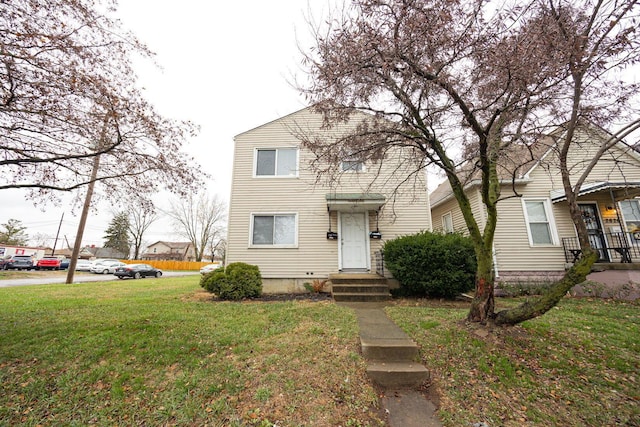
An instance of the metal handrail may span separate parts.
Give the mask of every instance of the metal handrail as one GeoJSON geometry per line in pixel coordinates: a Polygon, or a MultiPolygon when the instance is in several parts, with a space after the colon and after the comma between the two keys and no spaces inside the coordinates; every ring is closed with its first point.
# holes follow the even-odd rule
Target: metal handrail
{"type": "MultiPolygon", "coordinates": [[[[640,239],[638,233],[614,232],[605,233],[603,232],[598,232],[589,235],[591,248],[599,252],[599,258],[597,262],[620,262],[625,263],[640,262],[640,239]]],[[[567,237],[562,239],[566,263],[573,263],[579,259],[582,254],[582,251],[577,237],[567,237]]]]}

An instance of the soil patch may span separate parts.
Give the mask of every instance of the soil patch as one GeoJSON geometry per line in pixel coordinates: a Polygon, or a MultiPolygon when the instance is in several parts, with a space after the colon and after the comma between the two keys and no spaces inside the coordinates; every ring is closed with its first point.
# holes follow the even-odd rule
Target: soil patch
{"type": "MultiPolygon", "coordinates": [[[[243,299],[241,302],[274,302],[297,301],[322,302],[325,301],[334,301],[330,293],[308,293],[294,293],[272,294],[264,294],[260,297],[243,299]]],[[[222,302],[227,301],[221,299],[206,291],[202,290],[192,294],[190,297],[186,298],[190,300],[203,301],[222,302]]]]}

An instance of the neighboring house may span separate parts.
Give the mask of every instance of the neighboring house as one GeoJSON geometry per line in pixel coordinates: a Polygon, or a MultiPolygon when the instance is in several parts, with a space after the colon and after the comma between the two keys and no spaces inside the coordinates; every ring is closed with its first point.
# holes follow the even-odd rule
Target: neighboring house
{"type": "MultiPolygon", "coordinates": [[[[79,252],[78,259],[91,259],[95,257],[94,253],[90,251],[90,247],[82,247],[79,252]]],[[[55,255],[63,256],[67,258],[72,258],[73,249],[68,248],[59,249],[55,250],[55,255]]]]}
{"type": "Polygon", "coordinates": [[[304,290],[304,282],[328,277],[332,273],[372,272],[376,270],[376,257],[385,241],[399,236],[431,229],[430,215],[425,175],[421,172],[403,185],[408,175],[403,171],[409,160],[398,151],[390,152],[381,163],[364,162],[353,156],[335,166],[339,178],[318,177],[311,164],[315,157],[311,152],[303,148],[297,135],[304,133],[318,138],[332,138],[358,124],[356,120],[328,130],[322,128],[322,117],[310,108],[306,108],[236,136],[231,196],[230,201],[226,263],[245,262],[260,267],[265,292],[294,292],[304,290]]]}
{"type": "Polygon", "coordinates": [[[142,260],[164,260],[187,261],[195,261],[195,253],[193,246],[190,242],[173,242],[159,241],[148,246],[145,252],[142,256],[142,260]]]}
{"type": "MultiPolygon", "coordinates": [[[[496,278],[501,281],[534,280],[552,280],[562,275],[580,254],[576,230],[570,217],[559,169],[555,141],[562,136],[563,130],[559,129],[529,147],[522,146],[514,147],[505,155],[498,172],[502,180],[501,195],[504,199],[498,202],[498,219],[494,242],[494,255],[496,278]],[[522,160],[529,158],[528,162],[518,167],[522,160]],[[519,195],[514,197],[513,185],[519,195]]],[[[578,202],[589,230],[591,245],[600,251],[600,262],[640,262],[640,182],[640,155],[636,150],[620,141],[605,153],[593,169],[579,192],[578,202]]],[[[430,194],[434,230],[466,232],[466,226],[447,180],[430,194]]],[[[593,125],[582,125],[576,135],[576,141],[569,155],[574,183],[603,140],[610,138],[608,133],[593,125]]],[[[467,178],[465,190],[470,200],[474,215],[483,227],[486,217],[479,186],[480,182],[477,172],[467,178]]]]}
{"type": "Polygon", "coordinates": [[[118,250],[113,248],[95,247],[91,247],[90,249],[96,259],[127,259],[128,255],[118,250]]]}

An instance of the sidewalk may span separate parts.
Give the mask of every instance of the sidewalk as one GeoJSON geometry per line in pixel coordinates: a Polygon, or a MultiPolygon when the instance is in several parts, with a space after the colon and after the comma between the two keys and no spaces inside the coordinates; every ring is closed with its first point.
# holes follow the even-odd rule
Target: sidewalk
{"type": "Polygon", "coordinates": [[[435,414],[436,408],[434,404],[427,399],[416,389],[429,378],[429,373],[426,368],[417,362],[417,345],[396,325],[389,319],[383,309],[385,303],[339,303],[355,310],[359,325],[362,354],[368,362],[367,372],[374,382],[383,388],[384,392],[381,402],[383,408],[388,416],[389,426],[394,427],[442,427],[441,423],[435,414]]]}

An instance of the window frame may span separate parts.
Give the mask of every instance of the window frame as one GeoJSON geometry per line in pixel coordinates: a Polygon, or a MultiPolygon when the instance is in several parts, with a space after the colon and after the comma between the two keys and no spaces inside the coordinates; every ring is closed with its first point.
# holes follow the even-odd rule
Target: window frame
{"type": "Polygon", "coordinates": [[[449,233],[454,233],[453,220],[452,212],[450,211],[449,211],[444,214],[443,214],[441,218],[442,228],[443,232],[448,234],[449,233]],[[449,217],[450,229],[447,229],[445,219],[445,217],[449,217]]]}
{"type": "Polygon", "coordinates": [[[345,159],[340,161],[340,171],[343,173],[364,173],[367,171],[365,162],[362,160],[354,158],[351,159],[349,158],[345,159]],[[345,167],[344,167],[346,163],[350,163],[356,165],[361,165],[360,169],[351,167],[345,169],[345,167]]]}
{"type": "Polygon", "coordinates": [[[249,248],[298,248],[298,235],[299,231],[298,222],[299,216],[297,212],[252,212],[250,215],[250,223],[248,241],[249,248]],[[295,224],[294,229],[294,243],[290,244],[254,244],[253,240],[254,234],[255,217],[267,217],[269,216],[273,217],[282,216],[293,216],[295,224]]]}
{"type": "Polygon", "coordinates": [[[634,218],[628,218],[623,207],[623,203],[629,203],[631,206],[631,203],[635,203],[636,207],[634,208],[630,206],[632,211],[636,209],[640,212],[640,200],[635,198],[631,199],[623,200],[619,201],[618,204],[623,223],[624,223],[624,229],[629,233],[634,233],[638,230],[629,228],[629,224],[632,223],[639,222],[634,218]]]}
{"type": "MultiPolygon", "coordinates": [[[[548,198],[522,198],[521,201],[525,224],[530,247],[554,247],[559,245],[559,240],[556,226],[550,199],[548,198]],[[527,206],[527,202],[542,202],[546,217],[546,223],[548,227],[551,242],[547,243],[536,243],[534,242],[530,226],[532,222],[529,219],[527,206]]],[[[542,222],[533,222],[536,224],[540,224],[542,222]]]]}
{"type": "Polygon", "coordinates": [[[268,179],[281,178],[298,178],[299,174],[299,147],[289,146],[283,146],[279,147],[258,147],[254,148],[253,162],[253,166],[252,173],[253,178],[264,178],[268,179]],[[287,175],[277,175],[278,167],[278,152],[281,150],[295,150],[296,157],[295,162],[295,173],[287,175]],[[275,151],[276,153],[274,175],[259,175],[257,170],[258,164],[258,155],[259,151],[275,151]]]}

